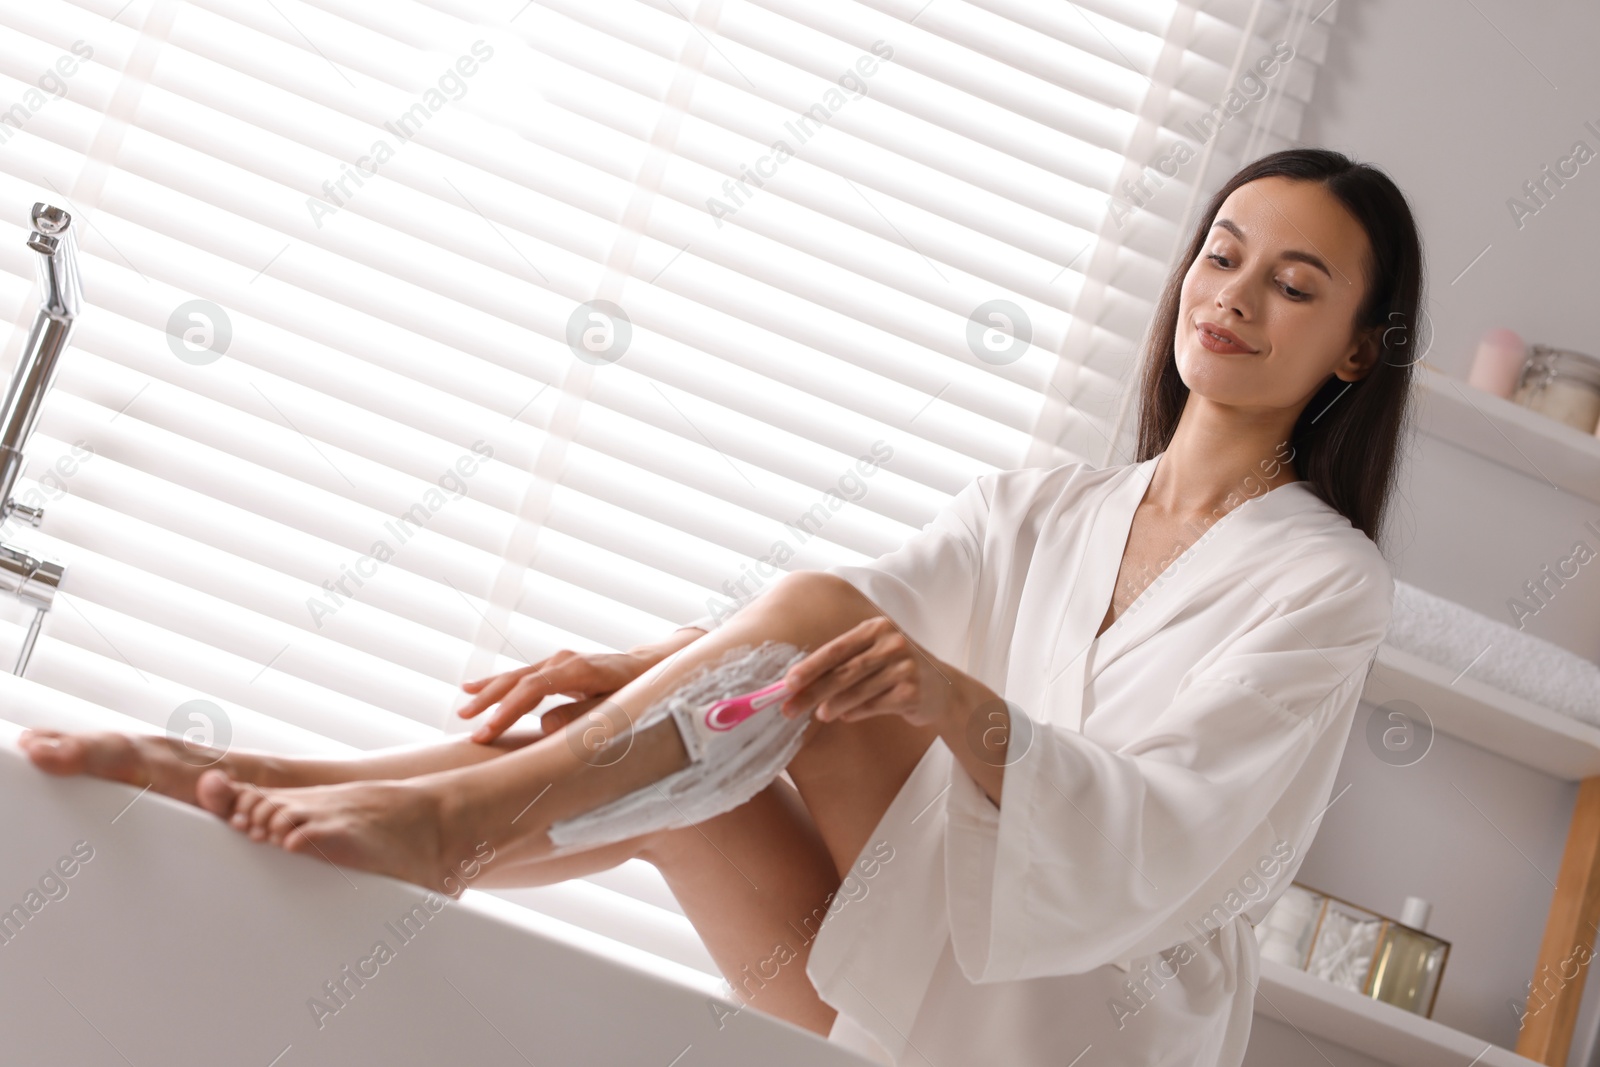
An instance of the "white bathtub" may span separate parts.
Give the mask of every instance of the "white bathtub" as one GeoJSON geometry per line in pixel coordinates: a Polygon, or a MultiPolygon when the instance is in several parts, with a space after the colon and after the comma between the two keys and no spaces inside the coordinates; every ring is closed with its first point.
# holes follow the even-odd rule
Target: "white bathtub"
{"type": "Polygon", "coordinates": [[[15,746],[18,726],[0,725],[0,914],[21,906],[24,915],[0,924],[0,1064],[141,1067],[391,1064],[688,1067],[724,1064],[860,1065],[866,1062],[799,1028],[720,999],[709,976],[474,891],[430,913],[424,891],[394,880],[342,869],[250,842],[198,809],[127,786],[88,778],[56,779],[34,769],[15,746]],[[324,983],[343,982],[343,994],[335,999],[324,983]]]}

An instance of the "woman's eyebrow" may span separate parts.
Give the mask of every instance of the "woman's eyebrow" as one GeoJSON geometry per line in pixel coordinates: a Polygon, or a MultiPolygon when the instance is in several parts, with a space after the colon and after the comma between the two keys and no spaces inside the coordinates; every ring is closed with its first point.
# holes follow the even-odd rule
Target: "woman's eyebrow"
{"type": "MultiPolygon", "coordinates": [[[[1292,249],[1281,252],[1281,258],[1289,260],[1303,262],[1320,270],[1331,279],[1331,272],[1325,262],[1319,257],[1311,253],[1292,249]]],[[[1220,227],[1226,229],[1242,242],[1246,242],[1245,235],[1236,223],[1230,219],[1218,218],[1213,222],[1213,227],[1220,227]]]]}

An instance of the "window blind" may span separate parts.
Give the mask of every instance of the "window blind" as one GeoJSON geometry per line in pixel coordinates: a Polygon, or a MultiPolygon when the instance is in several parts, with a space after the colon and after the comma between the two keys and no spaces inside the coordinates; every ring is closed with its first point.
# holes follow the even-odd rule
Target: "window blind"
{"type": "MultiPolygon", "coordinates": [[[[556,652],[625,648],[750,599],[780,571],[864,561],[895,547],[977,474],[1015,466],[1126,461],[1130,364],[1181,235],[1206,192],[1246,159],[1294,142],[1334,14],[1294,0],[1028,2],[1024,0],[396,0],[0,0],[0,312],[12,324],[3,359],[14,365],[37,303],[27,209],[42,199],[75,215],[86,306],[31,445],[22,488],[46,507],[43,528],[3,531],[69,565],[13,715],[167,726],[186,701],[212,701],[235,744],[291,751],[351,751],[454,732],[460,682],[556,652]]],[[[11,662],[28,618],[0,604],[0,661],[11,662]]]]}

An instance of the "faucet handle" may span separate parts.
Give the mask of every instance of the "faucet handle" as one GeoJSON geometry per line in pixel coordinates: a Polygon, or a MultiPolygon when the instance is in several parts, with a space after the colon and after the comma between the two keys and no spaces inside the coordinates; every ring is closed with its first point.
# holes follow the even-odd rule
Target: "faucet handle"
{"type": "Polygon", "coordinates": [[[32,218],[35,229],[28,235],[27,244],[30,249],[40,254],[39,275],[42,291],[41,303],[45,314],[58,321],[70,321],[78,315],[81,303],[81,282],[78,269],[75,236],[71,228],[72,215],[63,209],[41,203],[34,203],[32,218]]]}
{"type": "Polygon", "coordinates": [[[34,227],[42,233],[49,235],[59,234],[70,226],[72,216],[66,210],[37,201],[33,206],[31,218],[34,227]]]}
{"type": "Polygon", "coordinates": [[[18,503],[13,499],[8,501],[3,511],[5,517],[15,516],[35,528],[40,528],[44,513],[43,508],[18,503]]]}

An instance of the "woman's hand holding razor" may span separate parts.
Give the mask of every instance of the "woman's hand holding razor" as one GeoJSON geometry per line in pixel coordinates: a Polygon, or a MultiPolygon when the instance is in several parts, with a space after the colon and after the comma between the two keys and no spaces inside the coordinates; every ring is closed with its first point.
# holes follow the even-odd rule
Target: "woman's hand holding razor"
{"type": "Polygon", "coordinates": [[[789,693],[781,709],[789,718],[814,708],[817,719],[851,722],[878,715],[899,715],[915,726],[939,725],[971,708],[981,693],[994,697],[973,678],[934,657],[908,638],[886,615],[864,621],[820,647],[789,669],[784,680],[789,693]]]}
{"type": "Polygon", "coordinates": [[[790,668],[783,679],[789,692],[781,711],[791,717],[814,707],[818,720],[851,722],[879,715],[899,715],[916,727],[933,727],[957,760],[997,807],[1001,805],[1005,765],[1022,754],[1011,747],[1012,707],[981,681],[932,656],[904,634],[886,615],[867,620],[815,650],[790,668]]]}

